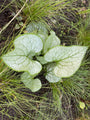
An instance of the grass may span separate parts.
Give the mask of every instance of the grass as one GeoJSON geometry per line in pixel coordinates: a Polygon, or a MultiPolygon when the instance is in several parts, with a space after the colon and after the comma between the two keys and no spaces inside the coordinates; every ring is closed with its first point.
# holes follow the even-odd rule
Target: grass
{"type": "Polygon", "coordinates": [[[77,37],[77,40],[78,44],[83,45],[89,46],[90,48],[90,22],[89,24],[90,19],[90,15],[83,21],[82,22],[82,23],[79,33],[77,37]]]}
{"type": "MultiPolygon", "coordinates": [[[[22,83],[19,78],[20,76],[15,72],[11,70],[1,62],[0,67],[1,65],[0,70],[0,119],[2,120],[3,120],[5,116],[8,119],[14,119],[12,118],[20,119],[18,118],[23,119],[27,118],[31,119],[35,119],[33,118],[34,116],[32,115],[38,112],[42,117],[43,115],[43,113],[39,111],[38,107],[37,107],[41,102],[37,99],[39,98],[40,100],[39,96],[35,95],[32,93],[26,88],[25,87],[22,83]],[[1,68],[2,66],[2,70],[1,68]],[[1,118],[2,116],[2,119],[1,118]]],[[[44,98],[43,99],[44,101],[44,98]]]]}
{"type": "Polygon", "coordinates": [[[13,13],[15,14],[13,18],[1,29],[0,34],[16,19],[19,15],[22,16],[24,24],[28,24],[28,22],[34,21],[38,21],[43,20],[45,23],[45,19],[47,21],[46,17],[47,19],[47,17],[50,18],[54,16],[57,12],[59,9],[63,9],[66,5],[70,3],[71,2],[66,2],[66,0],[62,0],[60,1],[56,0],[50,1],[52,0],[36,0],[38,1],[34,0],[30,1],[28,0],[24,0],[16,2],[18,1],[16,0],[15,0],[11,2],[3,9],[1,9],[1,12],[6,8],[9,6],[10,8],[10,4],[12,7],[14,4],[15,9],[14,7],[15,11],[13,13]]]}
{"type": "MultiPolygon", "coordinates": [[[[88,65],[87,63],[85,64],[84,62],[84,66],[83,64],[78,71],[73,76],[69,78],[63,79],[62,82],[54,84],[51,84],[51,87],[53,91],[53,98],[55,101],[55,103],[56,107],[60,110],[58,111],[62,110],[62,118],[64,119],[66,117],[66,118],[67,120],[67,116],[64,115],[67,114],[71,115],[70,114],[71,111],[71,113],[74,114],[75,114],[75,118],[76,117],[81,114],[79,113],[83,110],[80,109],[79,103],[80,101],[85,102],[86,106],[86,110],[88,106],[88,108],[89,108],[88,104],[89,105],[90,92],[89,94],[90,89],[90,85],[89,78],[90,78],[89,74],[90,74],[88,65]],[[74,113],[72,111],[73,111],[72,107],[73,108],[74,106],[74,113]],[[70,112],[69,113],[67,112],[70,111],[70,112]]],[[[71,117],[73,117],[72,115],[71,117]]]]}
{"type": "MultiPolygon", "coordinates": [[[[88,33],[90,32],[88,26],[90,18],[89,16],[84,22],[81,21],[80,15],[78,19],[77,14],[77,10],[74,14],[75,7],[72,6],[73,2],[65,2],[65,0],[57,1],[59,0],[37,0],[33,0],[25,4],[25,6],[22,11],[21,10],[17,17],[17,13],[16,11],[20,10],[25,2],[25,0],[22,0],[22,2],[17,2],[17,0],[13,0],[14,4],[11,2],[6,6],[3,9],[4,3],[1,10],[1,12],[5,9],[14,5],[15,5],[15,11],[16,16],[13,20],[15,20],[19,15],[23,18],[22,22],[25,23],[23,27],[16,31],[14,27],[12,35],[8,36],[7,37],[5,42],[4,43],[4,47],[0,48],[0,118],[1,120],[8,119],[16,119],[24,120],[22,119],[31,120],[52,120],[63,119],[67,120],[67,118],[71,120],[72,119],[73,120],[73,117],[77,117],[77,116],[81,110],[79,106],[79,101],[84,101],[87,107],[88,105],[88,101],[90,96],[89,91],[90,91],[89,74],[89,69],[88,65],[90,64],[88,55],[89,53],[89,49],[82,64],[80,68],[77,72],[76,74],[69,78],[65,79],[60,83],[52,84],[50,84],[50,86],[46,87],[43,84],[43,88],[44,89],[40,90],[45,92],[42,94],[38,92],[39,93],[32,93],[24,86],[20,80],[20,74],[8,68],[3,62],[1,58],[2,54],[5,54],[8,50],[13,48],[12,43],[16,35],[19,34],[23,33],[27,24],[32,21],[39,21],[41,20],[48,23],[50,25],[51,29],[54,28],[54,29],[60,38],[62,42],[62,45],[65,41],[66,45],[69,44],[89,45],[90,34],[88,33]],[[72,18],[77,18],[75,21],[71,22],[69,17],[68,19],[68,15],[72,15],[72,18]],[[65,13],[70,13],[67,15],[63,13],[65,13]],[[66,6],[68,6],[68,9],[66,9],[66,6]],[[68,39],[72,39],[69,42],[68,39]],[[58,15],[58,11],[60,11],[59,13],[58,15]],[[58,21],[61,20],[63,21],[58,21]],[[77,35],[78,32],[78,37],[77,35]],[[74,113],[73,111],[74,108],[74,113]]],[[[4,25],[4,30],[7,30],[5,26],[4,25]]],[[[17,19],[15,23],[19,22],[17,19]]],[[[8,26],[10,25],[7,22],[8,26]]]]}
{"type": "MultiPolygon", "coordinates": [[[[29,19],[29,21],[33,21],[34,20],[35,21],[40,20],[46,17],[55,16],[53,15],[57,13],[55,12],[59,9],[61,9],[66,6],[69,2],[66,2],[66,0],[60,0],[62,1],[54,0],[36,0],[38,1],[33,0],[32,1],[28,1],[28,2],[25,7],[25,9],[23,9],[23,13],[25,14],[23,14],[26,19],[29,19]]],[[[22,5],[25,1],[26,0],[24,0],[18,4],[17,3],[15,4],[19,6],[16,7],[21,7],[22,5]]]]}

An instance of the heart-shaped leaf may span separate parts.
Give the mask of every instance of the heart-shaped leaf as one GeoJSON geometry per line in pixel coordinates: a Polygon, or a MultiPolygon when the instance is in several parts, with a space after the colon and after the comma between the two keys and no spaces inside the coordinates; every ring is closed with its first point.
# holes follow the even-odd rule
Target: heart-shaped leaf
{"type": "Polygon", "coordinates": [[[16,71],[26,71],[30,73],[32,75],[38,74],[41,71],[42,67],[40,63],[36,61],[29,59],[34,57],[33,56],[37,54],[42,50],[43,46],[42,40],[37,36],[32,34],[25,34],[23,35],[22,35],[15,39],[14,43],[15,49],[12,51],[8,53],[2,57],[5,63],[11,68],[16,71]]]}
{"type": "Polygon", "coordinates": [[[82,46],[69,46],[71,47],[67,46],[68,47],[64,46],[59,46],[55,47],[51,49],[46,53],[44,57],[46,61],[51,62],[55,62],[55,60],[57,64],[55,68],[54,69],[54,74],[58,77],[62,77],[60,78],[65,77],[69,77],[73,75],[78,69],[80,66],[82,60],[85,54],[88,47],[82,46]]]}
{"type": "Polygon", "coordinates": [[[60,39],[56,36],[54,31],[49,32],[52,34],[47,38],[46,42],[45,40],[44,49],[44,53],[45,53],[50,49],[58,45],[60,45],[60,39]]]}
{"type": "Polygon", "coordinates": [[[22,82],[24,83],[27,88],[28,88],[33,92],[39,91],[38,90],[41,88],[42,84],[41,86],[41,81],[38,79],[33,79],[32,76],[31,76],[26,72],[22,74],[21,77],[22,82]]]}

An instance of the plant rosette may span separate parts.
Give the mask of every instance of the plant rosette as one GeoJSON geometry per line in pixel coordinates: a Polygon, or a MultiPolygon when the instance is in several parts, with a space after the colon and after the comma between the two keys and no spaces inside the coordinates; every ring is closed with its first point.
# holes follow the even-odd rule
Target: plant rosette
{"type": "Polygon", "coordinates": [[[43,31],[43,29],[41,26],[41,28],[38,32],[34,34],[34,33],[23,34],[17,37],[16,38],[13,43],[14,45],[14,49],[2,56],[3,61],[7,64],[7,66],[14,70],[14,71],[23,72],[21,76],[21,80],[25,85],[28,88],[33,92],[35,92],[39,90],[42,86],[40,79],[36,78],[36,77],[41,71],[44,67],[46,74],[44,72],[45,77],[48,81],[53,83],[61,81],[62,78],[66,78],[72,76],[79,68],[86,52],[88,48],[87,46],[64,46],[60,45],[60,39],[56,36],[54,31],[51,31],[49,36],[47,30],[46,32],[44,27],[45,34],[43,31]],[[41,30],[42,28],[42,32],[41,30]]]}

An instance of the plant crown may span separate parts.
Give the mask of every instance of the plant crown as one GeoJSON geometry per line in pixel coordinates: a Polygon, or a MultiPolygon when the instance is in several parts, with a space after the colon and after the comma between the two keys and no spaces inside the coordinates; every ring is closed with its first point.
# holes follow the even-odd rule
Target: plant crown
{"type": "Polygon", "coordinates": [[[31,23],[27,26],[26,31],[28,32],[27,34],[23,34],[17,37],[16,38],[13,43],[14,43],[14,49],[2,56],[3,61],[12,69],[19,72],[24,72],[21,76],[21,80],[25,85],[28,88],[33,92],[34,92],[38,91],[41,87],[42,85],[40,79],[36,78],[36,76],[40,73],[42,69],[45,70],[46,73],[44,73],[45,77],[49,82],[53,83],[61,81],[62,78],[66,78],[72,76],[79,68],[81,64],[83,58],[85,54],[88,47],[86,46],[64,46],[60,45],[60,39],[56,36],[54,31],[50,31],[50,35],[48,35],[48,31],[44,24],[40,22],[36,22],[38,23],[31,23]]]}

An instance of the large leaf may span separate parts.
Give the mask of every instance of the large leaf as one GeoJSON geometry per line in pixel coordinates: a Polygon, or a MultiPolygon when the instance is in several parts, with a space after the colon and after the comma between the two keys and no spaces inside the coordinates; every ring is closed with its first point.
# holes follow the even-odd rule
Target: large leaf
{"type": "Polygon", "coordinates": [[[54,46],[60,45],[60,39],[56,36],[54,31],[49,32],[52,34],[47,38],[47,39],[44,45],[44,53],[45,53],[51,48],[56,47],[54,46]]]}
{"type": "Polygon", "coordinates": [[[14,42],[15,49],[12,51],[8,53],[2,57],[5,63],[11,68],[16,71],[26,71],[30,73],[32,75],[38,74],[41,71],[42,67],[40,63],[36,61],[29,59],[32,58],[35,54],[39,53],[42,49],[43,45],[41,40],[38,36],[30,34],[24,34],[26,35],[19,36],[14,42]]]}
{"type": "Polygon", "coordinates": [[[86,52],[87,48],[88,47],[80,46],[69,46],[71,47],[67,46],[68,47],[64,46],[58,46],[56,47],[55,47],[50,50],[46,53],[44,57],[46,61],[51,62],[55,62],[55,60],[57,64],[53,71],[54,71],[54,74],[58,77],[62,77],[60,78],[65,77],[69,77],[73,75],[78,69],[80,66],[82,60],[86,52]]]}
{"type": "Polygon", "coordinates": [[[53,83],[57,82],[61,80],[61,78],[56,76],[53,71],[53,70],[56,65],[55,63],[52,63],[46,66],[47,72],[46,76],[45,77],[48,81],[53,83]]]}
{"type": "Polygon", "coordinates": [[[21,77],[22,82],[24,83],[27,88],[28,88],[33,92],[39,91],[38,90],[41,88],[42,84],[41,86],[41,81],[38,79],[33,79],[32,76],[31,76],[26,72],[22,74],[21,77]]]}

